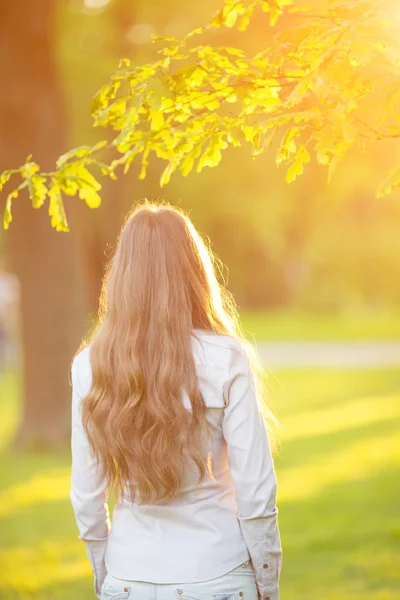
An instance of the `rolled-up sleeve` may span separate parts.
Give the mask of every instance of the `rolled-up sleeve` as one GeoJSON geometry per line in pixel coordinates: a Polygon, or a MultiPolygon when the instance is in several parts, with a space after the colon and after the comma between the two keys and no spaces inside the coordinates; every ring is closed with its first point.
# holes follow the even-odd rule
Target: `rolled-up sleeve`
{"type": "Polygon", "coordinates": [[[232,351],[232,358],[225,387],[225,407],[222,427],[227,446],[229,466],[236,488],[236,499],[240,526],[255,572],[259,595],[262,600],[279,600],[279,582],[282,560],[282,554],[277,515],[276,497],[277,493],[277,481],[265,423],[254,384],[254,379],[247,356],[242,348],[232,351]]]}
{"type": "Polygon", "coordinates": [[[95,459],[92,454],[82,422],[81,413],[81,401],[86,391],[80,382],[77,361],[75,357],[71,370],[72,390],[72,430],[71,439],[72,461],[70,498],[79,531],[79,538],[85,542],[87,554],[93,571],[95,594],[100,597],[101,587],[106,574],[105,562],[104,560],[108,534],[111,528],[107,500],[107,490],[103,480],[101,470],[97,467],[95,459]]]}

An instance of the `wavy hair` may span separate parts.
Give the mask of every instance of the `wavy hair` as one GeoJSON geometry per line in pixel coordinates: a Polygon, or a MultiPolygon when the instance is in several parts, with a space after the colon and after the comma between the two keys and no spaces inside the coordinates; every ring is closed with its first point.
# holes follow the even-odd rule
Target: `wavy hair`
{"type": "MultiPolygon", "coordinates": [[[[207,435],[206,406],[199,389],[192,349],[193,328],[241,338],[251,360],[254,373],[258,372],[256,356],[240,331],[235,304],[231,295],[218,280],[216,272],[222,273],[221,265],[184,212],[165,203],[151,203],[147,201],[135,207],[127,216],[116,243],[114,254],[107,267],[100,296],[98,325],[83,342],[78,351],[90,343],[92,385],[82,404],[83,424],[93,453],[103,470],[108,486],[141,503],[153,502],[173,497],[181,485],[184,469],[188,459],[193,460],[199,471],[199,481],[210,475],[209,460],[205,453],[204,439],[207,435]],[[182,401],[182,389],[187,393],[192,411],[186,409],[182,401]]],[[[261,378],[257,376],[256,381],[259,386],[261,378]]]]}

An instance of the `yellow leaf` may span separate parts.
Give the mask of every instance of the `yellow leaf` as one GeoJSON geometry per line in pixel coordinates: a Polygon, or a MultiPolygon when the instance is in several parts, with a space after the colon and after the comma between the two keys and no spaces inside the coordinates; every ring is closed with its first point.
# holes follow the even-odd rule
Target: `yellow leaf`
{"type": "Polygon", "coordinates": [[[281,102],[279,96],[279,87],[266,87],[255,90],[252,94],[251,97],[253,101],[253,105],[255,103],[260,105],[267,109],[274,107],[281,102]]]}
{"type": "Polygon", "coordinates": [[[9,194],[7,197],[4,213],[3,221],[4,229],[8,230],[10,224],[12,220],[12,213],[11,209],[12,203],[12,194],[9,194]]]}
{"type": "Polygon", "coordinates": [[[90,208],[98,208],[101,203],[101,198],[95,189],[88,187],[84,187],[79,190],[79,195],[80,199],[84,200],[90,208]]]}
{"type": "Polygon", "coordinates": [[[297,146],[296,148],[295,138],[299,136],[301,131],[299,127],[293,127],[288,130],[285,135],[281,143],[281,145],[278,151],[276,161],[277,165],[279,165],[290,157],[290,154],[294,154],[296,152],[297,146]]]}
{"type": "Polygon", "coordinates": [[[396,189],[400,187],[400,166],[397,166],[389,171],[388,175],[384,181],[383,181],[378,190],[378,197],[383,197],[388,195],[396,189]]]}
{"type": "Polygon", "coordinates": [[[328,171],[328,184],[330,183],[334,173],[337,167],[339,161],[337,156],[334,156],[334,157],[330,159],[328,171]]]}
{"type": "Polygon", "coordinates": [[[61,155],[57,160],[56,164],[58,169],[61,167],[72,158],[80,158],[91,155],[93,153],[103,148],[108,142],[104,140],[97,143],[93,146],[81,146],[73,149],[61,155]]]}
{"type": "Polygon", "coordinates": [[[170,98],[162,98],[160,107],[162,111],[169,112],[171,112],[174,108],[175,104],[173,100],[170,98]]]}
{"type": "Polygon", "coordinates": [[[253,11],[253,7],[250,6],[247,10],[245,14],[241,17],[238,27],[239,32],[240,31],[246,31],[247,28],[250,22],[253,11]]]}
{"type": "Polygon", "coordinates": [[[128,68],[131,66],[131,62],[129,58],[124,58],[120,59],[118,67],[119,69],[123,69],[124,67],[128,68]]]}
{"type": "Polygon", "coordinates": [[[200,155],[201,151],[201,144],[200,144],[194,148],[184,157],[180,164],[180,168],[183,176],[187,176],[191,171],[193,167],[195,159],[200,155]]]}
{"type": "Polygon", "coordinates": [[[150,126],[152,131],[158,131],[163,128],[164,124],[164,115],[162,111],[158,110],[151,112],[151,117],[150,115],[151,122],[150,126]]]}
{"type": "Polygon", "coordinates": [[[3,187],[9,180],[13,174],[17,172],[17,170],[15,169],[11,169],[4,171],[0,176],[0,191],[1,191],[3,187]]]}
{"type": "Polygon", "coordinates": [[[234,56],[244,57],[244,53],[243,50],[234,47],[228,46],[224,47],[224,49],[226,52],[234,56]]]}
{"type": "Polygon", "coordinates": [[[302,145],[299,149],[299,151],[297,155],[296,160],[303,162],[301,163],[306,163],[310,162],[311,158],[309,153],[304,145],[302,145]]]}
{"type": "Polygon", "coordinates": [[[273,27],[276,23],[277,22],[279,17],[281,16],[283,11],[275,6],[271,6],[270,9],[270,26],[273,27]]]}
{"type": "Polygon", "coordinates": [[[252,126],[243,126],[242,130],[246,141],[248,142],[252,142],[255,134],[255,128],[252,126]]]}
{"type": "Polygon", "coordinates": [[[213,99],[206,103],[206,106],[210,111],[218,109],[220,105],[219,101],[217,99],[213,99]]]}
{"type": "Polygon", "coordinates": [[[40,208],[44,203],[45,199],[47,195],[47,188],[45,184],[46,178],[38,175],[31,178],[33,191],[33,195],[31,196],[32,204],[34,208],[40,208]]]}
{"type": "Polygon", "coordinates": [[[217,166],[222,158],[221,153],[221,149],[225,149],[228,145],[221,135],[216,135],[210,142],[208,146],[198,162],[197,169],[198,174],[205,166],[212,167],[217,166]]]}
{"type": "Polygon", "coordinates": [[[68,225],[60,189],[59,185],[56,180],[53,180],[52,185],[49,189],[48,193],[49,197],[49,207],[48,211],[51,218],[51,225],[58,231],[69,231],[68,225]]]}
{"type": "Polygon", "coordinates": [[[162,174],[160,180],[160,186],[162,187],[167,184],[169,183],[171,175],[176,169],[177,165],[177,161],[171,161],[166,168],[162,174]]]}
{"type": "Polygon", "coordinates": [[[288,183],[294,182],[297,176],[302,174],[304,170],[304,163],[308,163],[310,160],[310,156],[305,146],[300,146],[299,150],[295,158],[293,164],[289,168],[286,174],[285,180],[288,183]]]}
{"type": "Polygon", "coordinates": [[[4,214],[4,219],[3,221],[5,229],[8,229],[9,225],[12,220],[11,205],[13,199],[18,197],[20,191],[29,185],[27,180],[26,180],[21,184],[14,190],[8,195],[6,202],[4,214]]]}
{"type": "Polygon", "coordinates": [[[147,168],[149,163],[147,159],[149,155],[150,151],[150,147],[146,147],[143,153],[141,166],[141,170],[139,176],[139,180],[144,180],[146,176],[147,172],[147,168]]]}
{"type": "Polygon", "coordinates": [[[39,166],[35,163],[31,162],[28,162],[22,167],[21,172],[23,177],[25,178],[30,177],[34,174],[38,172],[40,170],[39,166]]]}
{"type": "Polygon", "coordinates": [[[227,0],[222,10],[222,24],[229,28],[233,28],[239,15],[241,15],[244,11],[244,3],[241,1],[231,0],[227,0]]]}

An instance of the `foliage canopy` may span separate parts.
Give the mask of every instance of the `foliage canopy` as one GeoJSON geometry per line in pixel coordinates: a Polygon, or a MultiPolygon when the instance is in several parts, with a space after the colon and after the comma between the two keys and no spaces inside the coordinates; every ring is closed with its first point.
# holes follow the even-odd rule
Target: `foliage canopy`
{"type": "MultiPolygon", "coordinates": [[[[93,98],[91,109],[93,125],[106,129],[105,139],[95,145],[78,147],[60,156],[53,172],[42,172],[30,155],[20,168],[7,170],[0,175],[0,190],[12,176],[20,177],[20,183],[7,197],[3,226],[7,229],[12,219],[12,201],[26,187],[34,208],[42,207],[48,195],[52,226],[61,231],[68,230],[62,195],[78,196],[95,209],[101,203],[99,178],[104,175],[115,179],[121,170],[125,174],[135,159],[141,162],[140,178],[144,180],[151,152],[167,163],[160,184],[166,186],[175,170],[187,175],[194,169],[199,173],[203,168],[217,166],[226,147],[250,144],[253,157],[257,157],[277,140],[276,163],[285,167],[287,183],[295,181],[313,157],[320,165],[328,166],[328,180],[350,148],[365,149],[368,144],[400,138],[400,48],[398,27],[392,18],[395,6],[393,0],[330,0],[324,10],[297,6],[292,0],[225,0],[223,7],[206,26],[195,29],[182,38],[153,38],[164,43],[157,60],[143,66],[131,66],[129,59],[122,59],[117,70],[93,98]],[[260,11],[267,13],[271,28],[284,16],[286,25],[278,31],[271,45],[251,57],[239,48],[196,43],[205,32],[218,28],[245,30],[260,11]]],[[[387,195],[400,185],[400,162],[390,171],[378,190],[378,196],[387,195]]]]}

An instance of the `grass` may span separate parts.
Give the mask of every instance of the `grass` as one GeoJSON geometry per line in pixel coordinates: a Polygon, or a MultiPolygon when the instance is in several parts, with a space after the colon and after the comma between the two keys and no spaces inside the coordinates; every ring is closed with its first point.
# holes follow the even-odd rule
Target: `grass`
{"type": "MultiPolygon", "coordinates": [[[[281,584],[283,600],[394,600],[400,597],[400,570],[397,563],[400,550],[399,494],[400,438],[400,400],[398,388],[400,368],[342,372],[319,370],[282,370],[270,376],[270,392],[273,408],[281,422],[282,449],[276,459],[279,482],[279,518],[284,550],[284,565],[281,584]]],[[[0,382],[0,419],[3,450],[0,456],[0,600],[74,600],[93,597],[91,575],[83,545],[77,538],[77,531],[68,498],[69,482],[69,455],[11,453],[6,447],[17,421],[16,376],[10,375],[0,382]]]]}
{"type": "Polygon", "coordinates": [[[245,331],[253,333],[258,340],[300,340],[304,341],[323,340],[345,341],[390,340],[400,339],[400,311],[382,311],[362,310],[337,313],[319,313],[302,311],[295,309],[283,309],[270,311],[241,311],[241,317],[245,331]]]}

